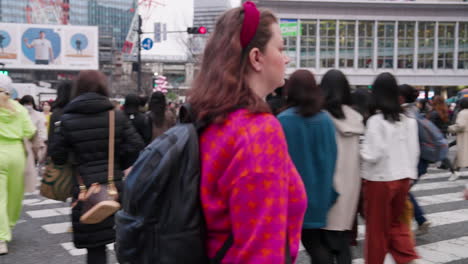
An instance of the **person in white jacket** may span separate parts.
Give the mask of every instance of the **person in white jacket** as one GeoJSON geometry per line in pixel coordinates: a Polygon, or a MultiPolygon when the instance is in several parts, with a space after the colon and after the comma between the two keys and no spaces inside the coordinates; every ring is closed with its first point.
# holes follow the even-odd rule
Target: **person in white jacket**
{"type": "Polygon", "coordinates": [[[418,257],[409,227],[401,218],[403,214],[410,186],[410,181],[417,178],[417,166],[419,158],[419,147],[417,121],[404,115],[399,102],[399,90],[394,76],[389,73],[381,73],[376,79],[372,87],[372,92],[375,99],[376,106],[379,112],[368,120],[364,139],[360,154],[363,161],[362,176],[364,180],[364,203],[366,223],[365,258],[367,264],[378,264],[383,263],[387,253],[391,254],[397,263],[417,263],[418,257]]]}

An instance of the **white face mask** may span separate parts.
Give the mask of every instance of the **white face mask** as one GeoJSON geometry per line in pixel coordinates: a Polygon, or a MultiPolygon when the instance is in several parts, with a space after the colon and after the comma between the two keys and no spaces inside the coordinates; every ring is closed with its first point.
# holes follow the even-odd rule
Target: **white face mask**
{"type": "Polygon", "coordinates": [[[29,110],[34,110],[33,106],[31,105],[24,105],[25,108],[29,110]]]}

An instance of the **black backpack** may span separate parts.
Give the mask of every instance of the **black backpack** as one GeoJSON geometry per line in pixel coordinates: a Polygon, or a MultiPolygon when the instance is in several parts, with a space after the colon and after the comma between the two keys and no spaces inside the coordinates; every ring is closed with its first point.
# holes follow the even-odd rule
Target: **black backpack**
{"type": "Polygon", "coordinates": [[[205,125],[187,122],[192,120],[189,106],[183,106],[181,110],[181,119],[179,123],[154,140],[139,156],[125,182],[122,203],[122,209],[115,214],[116,232],[115,252],[120,263],[157,264],[196,264],[219,263],[233,243],[232,234],[212,260],[208,259],[205,248],[205,223],[199,194],[201,176],[198,139],[199,133],[205,125]]]}

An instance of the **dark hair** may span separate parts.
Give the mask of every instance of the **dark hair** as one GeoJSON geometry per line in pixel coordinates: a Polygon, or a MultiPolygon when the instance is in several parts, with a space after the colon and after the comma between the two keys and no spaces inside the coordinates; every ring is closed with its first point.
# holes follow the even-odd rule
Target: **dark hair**
{"type": "Polygon", "coordinates": [[[342,72],[338,70],[332,69],[327,72],[323,77],[320,86],[324,92],[325,98],[324,108],[334,117],[338,119],[342,119],[346,118],[346,117],[342,109],[342,105],[351,105],[351,89],[348,81],[346,77],[342,72]]]}
{"type": "Polygon", "coordinates": [[[308,117],[313,115],[319,112],[322,107],[324,100],[321,89],[317,85],[314,76],[310,71],[306,70],[296,70],[290,77],[287,84],[286,89],[286,103],[287,107],[298,107],[298,112],[301,116],[308,117]]]}
{"type": "Polygon", "coordinates": [[[32,105],[34,110],[38,110],[37,109],[34,98],[30,95],[25,95],[20,99],[19,103],[22,105],[32,105]]]}
{"type": "Polygon", "coordinates": [[[107,85],[107,78],[104,74],[99,71],[93,70],[86,70],[80,72],[74,86],[73,93],[73,98],[86,93],[92,92],[97,93],[104,96],[109,97],[109,91],[107,85]]]}
{"type": "Polygon", "coordinates": [[[352,107],[362,115],[364,124],[366,124],[367,121],[369,117],[375,114],[376,110],[375,100],[373,94],[366,88],[358,88],[353,92],[351,93],[351,97],[352,107]]]}
{"type": "Polygon", "coordinates": [[[138,106],[143,107],[147,104],[148,100],[148,96],[144,95],[140,95],[139,97],[140,103],[141,104],[138,106]]]}
{"type": "Polygon", "coordinates": [[[271,111],[275,116],[279,114],[284,108],[286,103],[285,100],[285,96],[282,94],[285,94],[285,88],[287,84],[288,80],[286,78],[285,80],[285,84],[282,86],[274,90],[274,93],[269,94],[266,98],[266,100],[269,106],[271,111]]]}
{"type": "Polygon", "coordinates": [[[253,48],[257,48],[263,53],[267,45],[273,34],[271,30],[271,25],[278,22],[277,18],[268,10],[260,9],[260,21],[255,35],[248,46],[243,50],[240,40],[240,34],[244,17],[244,7],[237,7],[229,10],[222,14],[217,21],[215,30],[211,35],[205,47],[201,66],[197,76],[194,81],[193,87],[189,92],[188,102],[190,103],[196,115],[196,120],[213,120],[217,122],[223,121],[226,116],[232,111],[241,106],[247,108],[251,113],[270,112],[269,108],[265,101],[253,92],[253,90],[247,85],[246,76],[250,69],[250,62],[248,59],[248,54],[253,48]]]}
{"type": "Polygon", "coordinates": [[[377,109],[381,110],[385,120],[392,122],[400,121],[400,113],[403,113],[403,110],[400,104],[399,99],[399,89],[396,80],[392,74],[386,72],[378,75],[374,82],[372,86],[372,92],[374,96],[377,109]]]}
{"type": "Polygon", "coordinates": [[[124,110],[126,114],[134,114],[138,112],[139,111],[138,109],[140,105],[140,101],[141,103],[139,96],[135,94],[128,94],[125,98],[124,106],[124,110]]]}
{"type": "Polygon", "coordinates": [[[166,99],[165,95],[161,92],[157,91],[152,94],[150,100],[149,105],[149,109],[152,121],[156,127],[161,127],[164,123],[165,119],[166,105],[166,99]]]}
{"type": "Polygon", "coordinates": [[[53,104],[52,109],[59,108],[63,108],[68,104],[71,99],[71,95],[73,87],[73,82],[68,80],[64,81],[63,81],[58,85],[57,92],[57,96],[55,101],[53,104]]]}
{"type": "Polygon", "coordinates": [[[419,95],[419,91],[412,86],[411,86],[407,84],[401,84],[403,85],[399,85],[400,96],[401,95],[404,99],[406,104],[407,103],[411,103],[415,102],[419,95]]]}
{"type": "Polygon", "coordinates": [[[459,105],[461,110],[466,109],[468,109],[468,97],[465,97],[459,100],[459,105]]]}

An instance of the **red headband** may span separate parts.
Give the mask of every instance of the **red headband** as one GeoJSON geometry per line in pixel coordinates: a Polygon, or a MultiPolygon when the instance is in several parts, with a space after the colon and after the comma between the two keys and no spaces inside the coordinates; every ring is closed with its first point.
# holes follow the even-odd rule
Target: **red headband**
{"type": "Polygon", "coordinates": [[[241,31],[240,39],[242,47],[242,48],[246,48],[255,35],[256,31],[260,21],[260,13],[256,6],[253,2],[248,1],[243,4],[244,12],[244,18],[241,31]]]}

